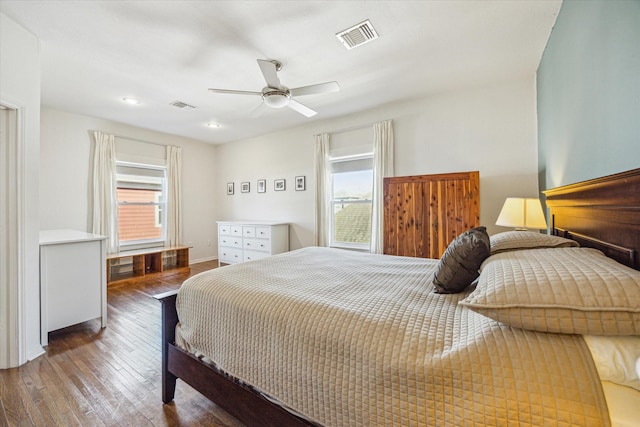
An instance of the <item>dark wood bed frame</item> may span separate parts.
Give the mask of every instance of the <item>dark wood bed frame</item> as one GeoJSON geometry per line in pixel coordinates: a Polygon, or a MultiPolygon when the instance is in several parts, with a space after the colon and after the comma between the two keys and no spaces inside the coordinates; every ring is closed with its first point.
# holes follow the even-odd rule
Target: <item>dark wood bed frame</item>
{"type": "Polygon", "coordinates": [[[593,247],[602,251],[608,256],[627,266],[640,270],[640,168],[629,171],[552,189],[543,192],[546,197],[546,203],[550,211],[551,233],[576,240],[581,246],[593,247]]]}
{"type": "MultiPolygon", "coordinates": [[[[570,238],[579,242],[581,246],[596,248],[625,265],[640,270],[640,168],[625,172],[544,191],[549,209],[550,229],[552,234],[570,238]]],[[[178,322],[176,307],[177,290],[155,296],[162,304],[162,399],[165,404],[173,401],[177,378],[181,379],[244,423],[249,426],[306,426],[313,425],[265,398],[250,387],[236,382],[215,368],[174,345],[175,329],[178,322]]]]}

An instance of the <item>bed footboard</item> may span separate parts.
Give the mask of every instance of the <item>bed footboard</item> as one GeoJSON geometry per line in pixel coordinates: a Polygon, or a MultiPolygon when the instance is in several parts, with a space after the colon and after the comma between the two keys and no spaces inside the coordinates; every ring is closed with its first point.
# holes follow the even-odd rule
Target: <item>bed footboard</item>
{"type": "Polygon", "coordinates": [[[251,388],[235,381],[197,358],[174,345],[175,337],[175,331],[178,320],[176,305],[177,291],[172,291],[153,296],[161,303],[162,323],[162,400],[165,404],[171,402],[174,397],[178,377],[248,426],[272,427],[311,426],[317,425],[286,410],[282,407],[272,402],[251,388]]]}

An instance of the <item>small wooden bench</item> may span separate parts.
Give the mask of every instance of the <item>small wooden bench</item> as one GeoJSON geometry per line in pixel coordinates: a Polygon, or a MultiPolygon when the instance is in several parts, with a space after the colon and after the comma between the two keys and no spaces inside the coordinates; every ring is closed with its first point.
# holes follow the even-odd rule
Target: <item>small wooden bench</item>
{"type": "Polygon", "coordinates": [[[106,260],[107,282],[108,285],[125,282],[135,282],[161,276],[166,276],[179,273],[190,273],[189,260],[189,252],[190,246],[173,246],[171,247],[164,247],[125,251],[111,254],[107,254],[106,260]]]}

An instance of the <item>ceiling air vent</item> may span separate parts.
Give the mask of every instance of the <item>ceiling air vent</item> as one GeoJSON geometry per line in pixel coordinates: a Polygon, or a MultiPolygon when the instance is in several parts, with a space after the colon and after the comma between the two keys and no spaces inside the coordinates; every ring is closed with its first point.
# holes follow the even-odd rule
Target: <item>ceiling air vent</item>
{"type": "Polygon", "coordinates": [[[186,110],[191,110],[196,109],[196,107],[185,103],[180,101],[175,101],[169,104],[171,105],[178,108],[186,110]]]}
{"type": "Polygon", "coordinates": [[[378,36],[369,19],[350,28],[336,34],[336,36],[345,47],[349,50],[367,43],[378,38],[378,36]]]}

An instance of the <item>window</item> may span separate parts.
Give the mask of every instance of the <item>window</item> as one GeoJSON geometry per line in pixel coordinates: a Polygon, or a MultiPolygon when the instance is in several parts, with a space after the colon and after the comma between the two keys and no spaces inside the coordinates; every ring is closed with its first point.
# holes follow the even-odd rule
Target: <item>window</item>
{"type": "Polygon", "coordinates": [[[117,173],[118,227],[120,246],[129,249],[140,247],[159,246],[164,245],[165,231],[165,180],[166,173],[165,168],[154,166],[117,162],[117,173]]]}
{"type": "Polygon", "coordinates": [[[329,163],[331,186],[331,219],[330,246],[368,250],[370,246],[371,232],[373,181],[373,155],[368,155],[337,158],[331,159],[329,163]]]}

